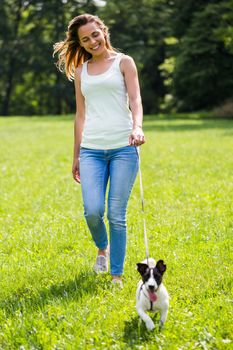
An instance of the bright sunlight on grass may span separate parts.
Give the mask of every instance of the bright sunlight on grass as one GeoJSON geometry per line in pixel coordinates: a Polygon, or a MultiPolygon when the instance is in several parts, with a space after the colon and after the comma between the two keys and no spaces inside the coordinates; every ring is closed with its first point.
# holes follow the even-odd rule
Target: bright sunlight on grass
{"type": "Polygon", "coordinates": [[[163,280],[171,297],[167,322],[162,332],[157,329],[150,334],[139,321],[135,308],[135,292],[139,277],[135,264],[145,258],[139,188],[139,180],[137,179],[128,208],[128,241],[123,290],[112,289],[109,276],[95,276],[92,269],[96,253],[83,217],[80,186],[74,183],[71,176],[73,123],[71,117],[42,117],[25,118],[0,118],[0,159],[1,179],[0,230],[0,349],[8,350],[17,349],[166,349],[232,349],[232,301],[233,171],[233,122],[228,120],[180,119],[174,120],[145,118],[145,131],[147,142],[142,148],[142,168],[150,255],[156,259],[163,258],[168,267],[163,280]]]}

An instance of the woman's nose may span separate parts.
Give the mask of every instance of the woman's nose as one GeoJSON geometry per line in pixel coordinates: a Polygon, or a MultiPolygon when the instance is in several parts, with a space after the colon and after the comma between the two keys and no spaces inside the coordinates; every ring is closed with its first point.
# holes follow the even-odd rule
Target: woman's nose
{"type": "Polygon", "coordinates": [[[91,44],[93,44],[97,41],[96,40],[95,38],[91,38],[90,41],[91,44]]]}

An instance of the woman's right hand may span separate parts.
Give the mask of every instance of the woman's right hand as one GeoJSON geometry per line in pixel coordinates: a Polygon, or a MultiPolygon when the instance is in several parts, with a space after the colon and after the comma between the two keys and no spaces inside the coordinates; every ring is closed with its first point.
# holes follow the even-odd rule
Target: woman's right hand
{"type": "Polygon", "coordinates": [[[72,172],[74,180],[78,183],[80,183],[80,176],[79,163],[79,161],[80,163],[79,158],[75,158],[73,162],[72,168],[72,172]]]}

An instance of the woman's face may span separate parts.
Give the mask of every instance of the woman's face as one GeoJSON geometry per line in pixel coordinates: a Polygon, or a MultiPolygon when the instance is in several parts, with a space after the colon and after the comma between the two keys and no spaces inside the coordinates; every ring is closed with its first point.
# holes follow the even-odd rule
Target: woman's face
{"type": "Polygon", "coordinates": [[[80,43],[81,46],[88,52],[93,56],[97,56],[101,54],[105,49],[106,51],[106,46],[105,37],[103,32],[100,28],[95,22],[87,23],[88,24],[81,26],[78,30],[78,35],[80,43]]]}

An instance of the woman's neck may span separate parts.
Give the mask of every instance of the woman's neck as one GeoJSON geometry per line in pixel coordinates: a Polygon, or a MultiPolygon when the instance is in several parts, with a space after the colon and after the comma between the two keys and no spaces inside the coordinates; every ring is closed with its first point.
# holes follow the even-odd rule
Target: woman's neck
{"type": "Polygon", "coordinates": [[[107,60],[113,56],[111,55],[115,52],[113,51],[109,51],[111,50],[106,49],[104,52],[99,55],[95,56],[92,56],[91,60],[90,61],[94,63],[95,62],[99,62],[107,60]]]}

